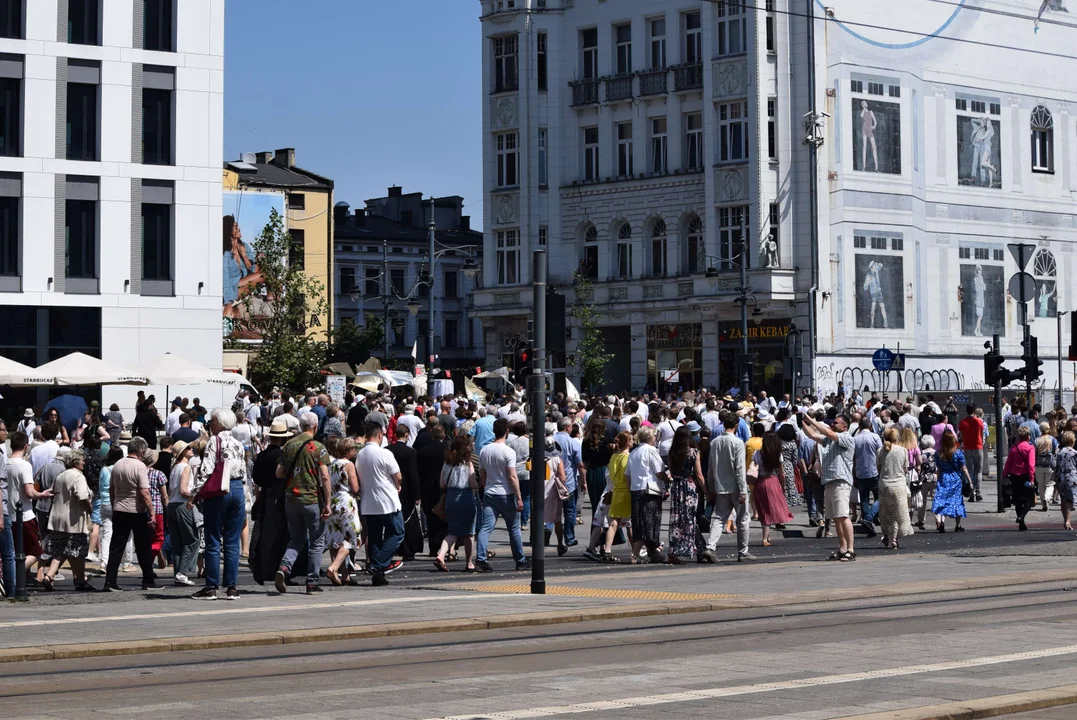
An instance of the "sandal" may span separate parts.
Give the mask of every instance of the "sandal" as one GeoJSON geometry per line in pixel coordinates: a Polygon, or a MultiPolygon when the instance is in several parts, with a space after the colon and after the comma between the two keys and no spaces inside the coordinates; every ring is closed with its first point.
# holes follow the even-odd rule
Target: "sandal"
{"type": "Polygon", "coordinates": [[[335,586],[342,586],[343,582],[339,574],[335,569],[329,568],[326,572],[326,576],[331,582],[335,586]]]}
{"type": "Polygon", "coordinates": [[[639,556],[637,555],[634,555],[630,556],[630,561],[629,561],[631,565],[637,565],[641,564],[641,560],[639,556]]]}
{"type": "Polygon", "coordinates": [[[964,532],[965,530],[966,529],[962,526],[958,525],[954,528],[954,532],[964,532]]]}
{"type": "Polygon", "coordinates": [[[434,566],[441,572],[448,572],[449,570],[445,562],[440,558],[435,558],[433,561],[434,566]]]}
{"type": "Polygon", "coordinates": [[[856,560],[856,553],[852,551],[848,551],[841,556],[840,561],[845,562],[850,562],[856,560]]]}
{"type": "Polygon", "coordinates": [[[478,572],[476,567],[474,566],[467,566],[464,571],[466,573],[474,573],[478,572]]]}
{"type": "Polygon", "coordinates": [[[47,575],[47,574],[42,577],[42,579],[40,583],[44,590],[51,592],[54,590],[53,581],[53,577],[47,575]]]}
{"type": "Polygon", "coordinates": [[[828,561],[837,561],[841,560],[844,554],[839,551],[834,551],[825,559],[828,561]]]}
{"type": "Polygon", "coordinates": [[[772,543],[768,540],[763,540],[761,546],[764,547],[771,547],[772,543]]]}
{"type": "Polygon", "coordinates": [[[603,554],[601,562],[613,564],[621,561],[616,557],[611,554],[603,554]]]}
{"type": "Polygon", "coordinates": [[[489,558],[493,558],[497,556],[496,552],[493,550],[488,550],[487,554],[489,558]]]}
{"type": "Polygon", "coordinates": [[[458,560],[458,558],[457,553],[454,551],[447,554],[447,560],[450,562],[454,562],[458,560]]]}
{"type": "Polygon", "coordinates": [[[683,564],[682,560],[676,555],[670,554],[667,558],[667,563],[674,565],[679,565],[683,564]]]}

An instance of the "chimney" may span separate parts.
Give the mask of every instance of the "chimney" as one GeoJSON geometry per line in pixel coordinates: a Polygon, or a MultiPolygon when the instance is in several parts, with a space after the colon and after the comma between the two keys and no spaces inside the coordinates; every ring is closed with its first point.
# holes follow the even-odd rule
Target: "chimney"
{"type": "Polygon", "coordinates": [[[465,215],[460,217],[460,221],[459,225],[461,231],[470,231],[470,216],[465,215]]]}
{"type": "Polygon", "coordinates": [[[402,187],[394,185],[388,188],[388,197],[392,198],[396,197],[397,198],[401,197],[402,193],[402,187]]]}
{"type": "Polygon", "coordinates": [[[286,168],[291,168],[295,167],[295,152],[294,148],[284,148],[275,151],[273,163],[286,168]]]}
{"type": "Polygon", "coordinates": [[[256,159],[257,164],[269,164],[273,159],[273,153],[267,151],[255,153],[256,159]]]}
{"type": "Polygon", "coordinates": [[[333,216],[334,214],[334,223],[337,225],[341,225],[346,224],[350,206],[345,202],[342,201],[337,203],[334,207],[333,216]]]}
{"type": "Polygon", "coordinates": [[[357,207],[354,211],[354,222],[357,227],[365,227],[366,212],[366,208],[357,207]]]}

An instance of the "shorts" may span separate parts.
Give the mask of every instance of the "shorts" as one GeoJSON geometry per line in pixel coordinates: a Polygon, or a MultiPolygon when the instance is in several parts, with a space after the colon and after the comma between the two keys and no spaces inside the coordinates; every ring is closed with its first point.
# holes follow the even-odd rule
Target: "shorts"
{"type": "Polygon", "coordinates": [[[826,520],[832,520],[850,517],[850,484],[843,481],[832,481],[824,486],[824,516],[826,520]]]}
{"type": "Polygon", "coordinates": [[[39,527],[37,519],[30,520],[23,521],[23,540],[24,554],[27,556],[41,557],[44,553],[40,538],[39,527]]]}

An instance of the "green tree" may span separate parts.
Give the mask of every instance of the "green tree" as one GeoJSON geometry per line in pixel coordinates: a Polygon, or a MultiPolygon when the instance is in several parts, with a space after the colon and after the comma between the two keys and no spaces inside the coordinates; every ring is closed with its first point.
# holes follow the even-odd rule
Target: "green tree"
{"type": "Polygon", "coordinates": [[[592,392],[604,383],[604,367],[613,358],[612,354],[606,352],[605,339],[597,320],[597,312],[593,300],[593,286],[589,280],[577,272],[574,276],[575,299],[571,312],[580,330],[580,336],[575,355],[575,364],[581,376],[585,392],[592,392]]]}
{"type": "Polygon", "coordinates": [[[323,284],[289,261],[291,235],[285,231],[281,215],[272,209],[270,219],[254,243],[258,281],[244,286],[239,300],[246,311],[233,322],[248,336],[261,337],[261,342],[249,362],[248,369],[252,381],[265,387],[278,386],[294,390],[315,386],[322,382],[320,371],[327,359],[327,343],[308,331],[311,325],[320,325],[319,318],[327,316],[328,308],[323,284]]]}
{"type": "Polygon", "coordinates": [[[359,327],[352,323],[343,323],[332,332],[329,350],[329,362],[346,362],[356,366],[363,363],[373,355],[381,357],[384,338],[383,322],[379,316],[371,314],[366,317],[365,327],[359,327]]]}

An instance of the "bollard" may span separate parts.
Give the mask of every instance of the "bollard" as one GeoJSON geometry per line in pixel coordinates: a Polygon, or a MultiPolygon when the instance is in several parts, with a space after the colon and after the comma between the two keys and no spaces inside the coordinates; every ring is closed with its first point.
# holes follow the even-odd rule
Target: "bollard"
{"type": "Polygon", "coordinates": [[[23,522],[22,517],[23,505],[20,500],[15,507],[15,516],[12,527],[15,550],[15,583],[14,600],[22,602],[28,601],[25,566],[25,551],[23,539],[23,522]]]}

